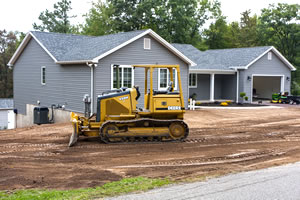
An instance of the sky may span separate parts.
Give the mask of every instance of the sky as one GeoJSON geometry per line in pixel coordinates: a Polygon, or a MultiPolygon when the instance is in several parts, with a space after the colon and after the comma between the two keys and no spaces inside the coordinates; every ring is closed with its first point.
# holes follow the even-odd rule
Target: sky
{"type": "MultiPolygon", "coordinates": [[[[34,22],[39,23],[38,17],[41,12],[47,9],[52,11],[53,7],[53,4],[59,0],[1,0],[0,25],[0,30],[6,29],[8,31],[18,31],[27,32],[33,30],[32,25],[34,22]]],[[[267,8],[269,4],[276,3],[288,3],[290,4],[299,3],[299,0],[219,0],[221,3],[221,8],[224,16],[227,16],[227,21],[230,22],[235,21],[239,21],[242,12],[249,9],[254,13],[259,15],[262,8],[267,8]]],[[[86,14],[92,6],[92,0],[72,0],[72,8],[71,15],[76,15],[76,18],[72,19],[71,23],[76,24],[83,23],[84,19],[82,15],[86,14]]]]}

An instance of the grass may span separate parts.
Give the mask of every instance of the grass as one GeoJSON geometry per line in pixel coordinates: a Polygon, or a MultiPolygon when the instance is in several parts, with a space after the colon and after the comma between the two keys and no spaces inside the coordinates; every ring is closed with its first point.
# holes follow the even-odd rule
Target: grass
{"type": "Polygon", "coordinates": [[[3,191],[0,191],[0,200],[41,200],[39,199],[48,200],[61,200],[59,199],[68,200],[68,199],[77,200],[94,199],[99,198],[118,195],[136,191],[144,191],[158,187],[160,187],[172,183],[169,179],[153,179],[142,177],[137,177],[133,178],[126,178],[119,181],[107,183],[102,186],[94,188],[88,188],[68,190],[48,190],[34,189],[11,191],[7,192],[3,191]]]}

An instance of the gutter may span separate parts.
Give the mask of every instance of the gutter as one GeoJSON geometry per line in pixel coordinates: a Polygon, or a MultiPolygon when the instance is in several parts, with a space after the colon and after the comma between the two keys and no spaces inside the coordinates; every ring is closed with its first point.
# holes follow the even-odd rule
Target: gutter
{"type": "Polygon", "coordinates": [[[90,63],[94,63],[92,64],[96,63],[98,63],[91,60],[75,60],[73,61],[58,61],[54,63],[59,64],[79,64],[90,63]]]}

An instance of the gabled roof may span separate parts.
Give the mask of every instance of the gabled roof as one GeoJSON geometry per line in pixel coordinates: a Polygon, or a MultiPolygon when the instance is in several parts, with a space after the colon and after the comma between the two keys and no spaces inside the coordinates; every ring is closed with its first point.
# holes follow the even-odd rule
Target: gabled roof
{"type": "Polygon", "coordinates": [[[270,51],[274,52],[291,70],[296,70],[294,66],[290,63],[282,56],[278,50],[272,46],[251,47],[247,48],[238,48],[213,50],[201,51],[191,45],[187,44],[171,44],[176,48],[184,54],[191,58],[197,65],[189,69],[192,70],[218,70],[225,71],[237,69],[246,69],[250,66],[260,58],[270,51]]]}
{"type": "Polygon", "coordinates": [[[49,55],[56,63],[61,64],[84,63],[88,62],[92,62],[96,63],[102,58],[133,42],[134,41],[148,34],[150,35],[160,43],[167,48],[173,53],[190,65],[194,65],[196,64],[180,52],[170,44],[153,31],[150,29],[145,30],[141,30],[114,34],[102,36],[89,36],[68,34],[56,33],[33,31],[28,33],[19,47],[7,65],[13,65],[16,61],[31,38],[34,38],[39,44],[49,55]]]}
{"type": "Polygon", "coordinates": [[[13,104],[13,99],[4,98],[0,98],[0,110],[3,109],[13,109],[14,105],[13,104]]]}

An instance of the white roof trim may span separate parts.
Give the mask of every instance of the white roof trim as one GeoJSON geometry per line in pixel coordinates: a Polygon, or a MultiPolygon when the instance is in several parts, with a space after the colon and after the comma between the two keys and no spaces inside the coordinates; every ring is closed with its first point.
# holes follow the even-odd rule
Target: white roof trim
{"type": "Polygon", "coordinates": [[[23,50],[31,38],[31,36],[28,32],[25,37],[15,52],[9,61],[7,65],[9,66],[13,66],[13,65],[23,50]]]}
{"type": "Polygon", "coordinates": [[[296,69],[281,53],[274,47],[273,46],[271,47],[255,59],[248,64],[245,68],[239,68],[242,69],[247,69],[253,64],[267,53],[272,50],[280,59],[283,62],[293,71],[297,70],[296,69]]]}
{"type": "Polygon", "coordinates": [[[283,55],[274,47],[272,47],[272,49],[277,56],[279,56],[279,57],[284,63],[288,65],[288,66],[292,71],[296,71],[296,69],[283,55]]]}
{"type": "Polygon", "coordinates": [[[169,43],[153,31],[150,29],[148,29],[135,37],[127,41],[112,49],[98,56],[93,59],[93,62],[98,62],[98,60],[99,60],[114,52],[127,45],[148,34],[149,34],[164,46],[170,50],[172,52],[183,60],[187,62],[190,66],[194,66],[196,65],[195,63],[180,52],[174,47],[169,43]]]}
{"type": "Polygon", "coordinates": [[[7,65],[10,66],[12,66],[16,61],[27,45],[31,38],[34,38],[35,40],[46,52],[56,63],[57,61],[57,60],[46,48],[31,32],[28,32],[20,45],[10,60],[7,65]]]}

